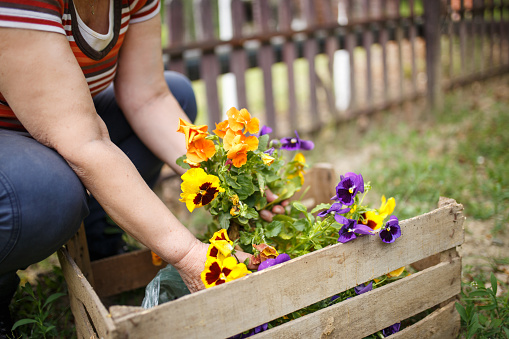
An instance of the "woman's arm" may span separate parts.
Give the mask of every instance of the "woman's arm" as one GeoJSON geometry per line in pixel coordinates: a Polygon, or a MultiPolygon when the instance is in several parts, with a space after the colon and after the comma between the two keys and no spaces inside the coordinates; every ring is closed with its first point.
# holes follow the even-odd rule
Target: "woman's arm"
{"type": "Polygon", "coordinates": [[[100,203],[111,218],[127,232],[158,254],[166,261],[177,267],[191,290],[197,290],[203,287],[199,275],[203,267],[207,246],[196,239],[173,215],[145,183],[125,154],[110,141],[105,125],[95,111],[86,81],[65,37],[61,34],[20,29],[0,28],[0,90],[21,122],[34,138],[43,144],[56,150],[67,161],[86,187],[100,203]]]}
{"type": "Polygon", "coordinates": [[[161,45],[160,16],[156,15],[155,17],[147,21],[130,25],[119,56],[119,61],[115,83],[115,92],[118,103],[136,134],[151,151],[163,161],[170,166],[178,173],[183,174],[185,170],[176,165],[176,159],[186,153],[184,135],[177,133],[179,117],[189,122],[189,120],[170,91],[164,78],[161,45]]]}

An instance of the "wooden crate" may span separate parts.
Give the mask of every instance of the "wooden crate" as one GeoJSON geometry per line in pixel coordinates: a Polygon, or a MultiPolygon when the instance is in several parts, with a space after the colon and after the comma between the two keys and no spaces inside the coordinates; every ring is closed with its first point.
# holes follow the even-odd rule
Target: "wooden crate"
{"type": "MultiPolygon", "coordinates": [[[[124,306],[111,306],[108,311],[99,297],[148,284],[158,270],[152,266],[148,251],[141,251],[108,259],[101,271],[83,261],[81,265],[88,273],[84,274],[66,248],[59,250],[59,259],[68,285],[78,338],[226,338],[278,318],[404,266],[413,264],[422,270],[394,282],[256,335],[255,338],[361,338],[384,328],[437,306],[431,314],[396,334],[393,338],[456,338],[460,327],[460,319],[453,305],[461,287],[461,258],[455,249],[464,241],[462,205],[451,199],[441,199],[438,209],[400,222],[402,236],[391,244],[385,244],[376,237],[362,237],[345,244],[336,244],[235,281],[198,292],[147,310],[140,307],[124,306]],[[118,269],[131,276],[114,282],[118,269]],[[127,265],[145,260],[144,269],[127,265]],[[127,285],[120,287],[106,288],[102,285],[116,286],[127,285]],[[103,282],[97,285],[100,272],[103,282]],[[90,280],[99,288],[93,289],[90,280]]],[[[82,261],[79,254],[87,251],[82,245],[75,246],[71,241],[70,247],[78,261],[82,261]]],[[[311,172],[318,178],[324,179],[323,168],[311,172]]]]}

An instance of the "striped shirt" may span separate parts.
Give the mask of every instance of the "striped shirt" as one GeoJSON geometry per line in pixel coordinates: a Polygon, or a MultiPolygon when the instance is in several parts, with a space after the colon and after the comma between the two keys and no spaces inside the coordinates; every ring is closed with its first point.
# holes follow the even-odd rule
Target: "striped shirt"
{"type": "MultiPolygon", "coordinates": [[[[59,33],[65,35],[76,58],[81,67],[89,87],[92,96],[96,95],[110,85],[115,77],[119,51],[128,28],[129,24],[146,21],[159,13],[160,5],[160,0],[110,0],[110,33],[105,35],[99,34],[86,27],[77,14],[72,0],[0,0],[0,27],[20,28],[59,33]]],[[[1,92],[0,94],[0,127],[23,130],[24,129],[9,106],[1,92]]]]}

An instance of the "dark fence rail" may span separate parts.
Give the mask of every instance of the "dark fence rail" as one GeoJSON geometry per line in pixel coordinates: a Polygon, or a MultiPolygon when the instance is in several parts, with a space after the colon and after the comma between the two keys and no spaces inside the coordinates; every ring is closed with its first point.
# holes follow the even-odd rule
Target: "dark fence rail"
{"type": "Polygon", "coordinates": [[[165,0],[164,15],[167,30],[165,47],[166,67],[186,74],[194,81],[203,81],[205,103],[198,103],[210,127],[223,120],[225,111],[231,106],[244,107],[274,129],[278,136],[286,135],[295,129],[305,133],[315,131],[330,123],[335,123],[426,96],[431,105],[440,105],[443,90],[509,71],[509,7],[506,0],[405,0],[193,0],[165,0]]]}

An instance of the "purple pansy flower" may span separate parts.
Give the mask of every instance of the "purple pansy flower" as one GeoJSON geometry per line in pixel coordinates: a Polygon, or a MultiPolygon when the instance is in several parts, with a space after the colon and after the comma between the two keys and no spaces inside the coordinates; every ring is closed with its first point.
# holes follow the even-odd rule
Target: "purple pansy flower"
{"type": "Polygon", "coordinates": [[[395,333],[399,332],[401,324],[402,323],[396,323],[382,330],[382,334],[386,337],[395,333]]]}
{"type": "Polygon", "coordinates": [[[272,133],[272,131],[273,131],[271,127],[264,125],[261,129],[259,133],[259,137],[263,135],[272,133]]]}
{"type": "Polygon", "coordinates": [[[276,148],[272,147],[263,152],[264,153],[269,155],[272,156],[275,150],[275,149],[276,148]]]}
{"type": "Polygon", "coordinates": [[[364,284],[362,284],[358,286],[354,287],[354,290],[357,295],[358,295],[371,291],[373,287],[373,281],[370,281],[370,283],[366,285],[364,284]]]}
{"type": "Polygon", "coordinates": [[[385,243],[391,243],[401,236],[401,227],[400,229],[398,218],[395,216],[391,216],[390,219],[379,233],[379,236],[381,240],[385,243]]]}
{"type": "Polygon", "coordinates": [[[298,134],[295,130],[296,137],[292,138],[284,138],[280,139],[282,149],[293,151],[294,150],[312,150],[314,147],[314,143],[311,141],[300,139],[298,134]]]}
{"type": "Polygon", "coordinates": [[[349,219],[342,216],[336,215],[335,218],[337,222],[344,225],[339,231],[339,235],[338,242],[345,243],[350,241],[356,238],[358,233],[359,234],[363,235],[368,234],[372,234],[373,230],[369,227],[361,224],[357,224],[357,220],[349,219]],[[343,221],[338,221],[339,218],[343,221]]]}
{"type": "Polygon", "coordinates": [[[229,338],[230,339],[241,339],[253,336],[254,335],[264,331],[268,329],[268,323],[265,323],[265,324],[258,326],[252,329],[247,333],[241,333],[229,338]]]}
{"type": "Polygon", "coordinates": [[[344,175],[346,176],[341,175],[341,180],[336,187],[336,195],[330,200],[336,200],[341,203],[348,206],[352,205],[354,203],[354,199],[357,193],[364,193],[364,183],[363,178],[361,174],[357,174],[349,172],[344,175]]]}
{"type": "Polygon", "coordinates": [[[283,254],[279,254],[275,259],[268,259],[259,264],[258,271],[259,271],[278,264],[288,261],[291,259],[289,255],[285,253],[281,253],[283,254]]]}
{"type": "Polygon", "coordinates": [[[331,205],[331,207],[327,210],[325,210],[318,213],[317,216],[322,217],[322,218],[327,216],[329,214],[334,212],[334,215],[339,214],[347,213],[350,209],[349,207],[341,209],[342,205],[341,203],[335,203],[331,205]]]}

